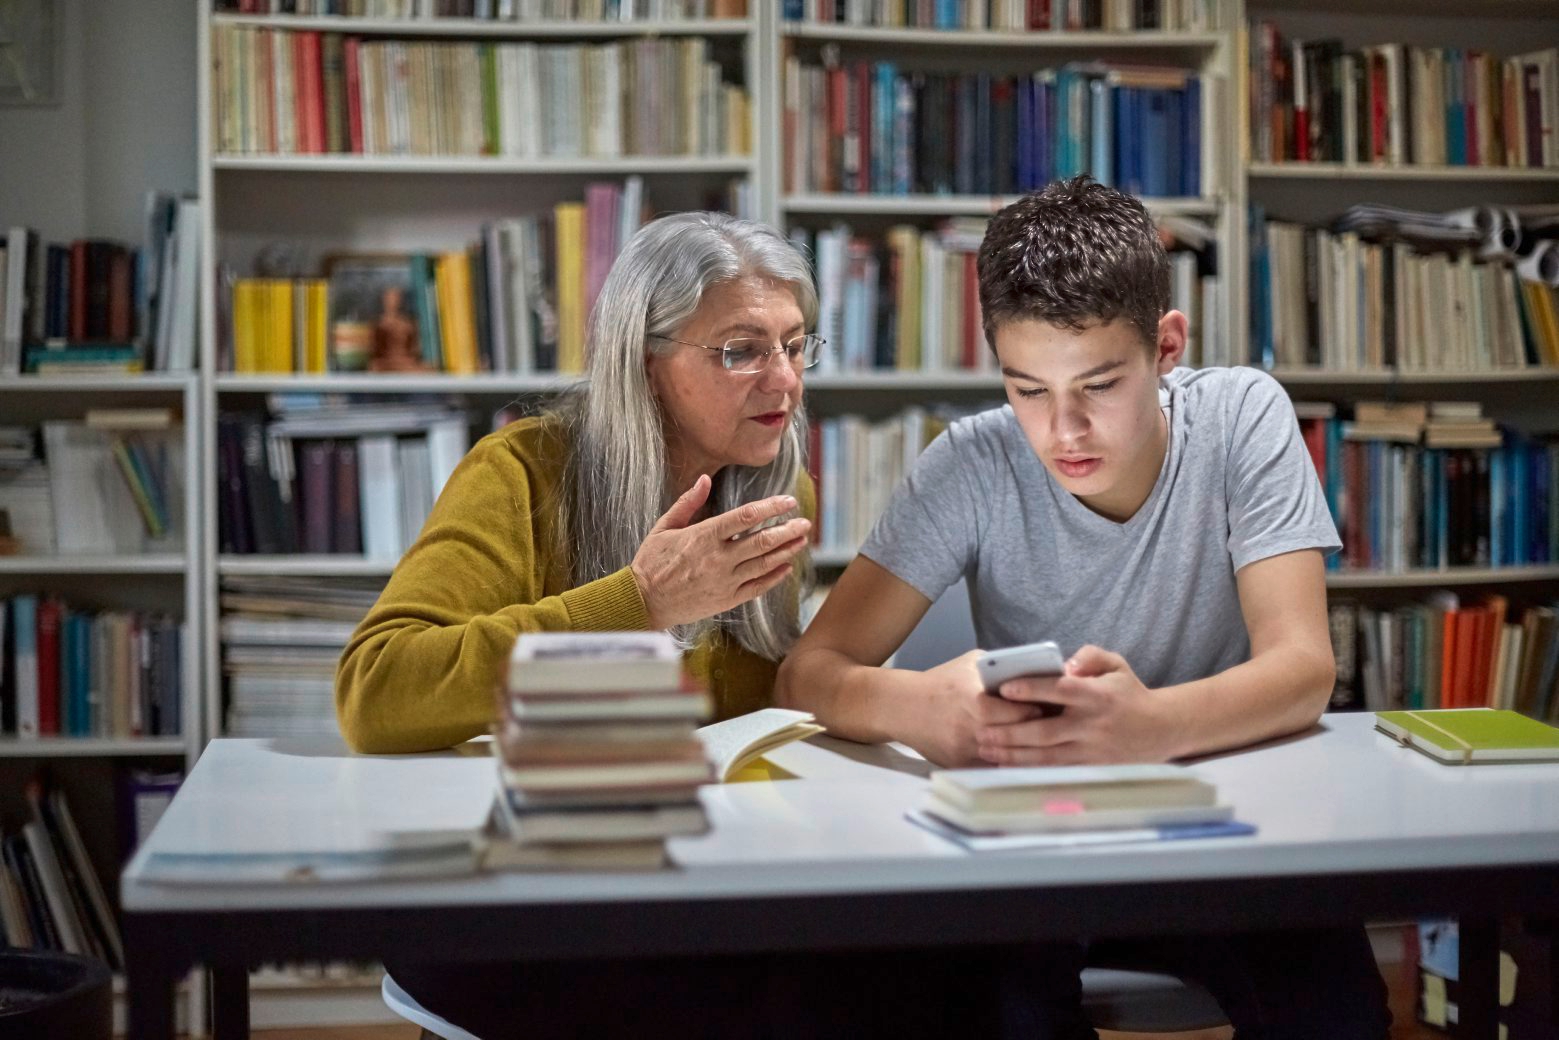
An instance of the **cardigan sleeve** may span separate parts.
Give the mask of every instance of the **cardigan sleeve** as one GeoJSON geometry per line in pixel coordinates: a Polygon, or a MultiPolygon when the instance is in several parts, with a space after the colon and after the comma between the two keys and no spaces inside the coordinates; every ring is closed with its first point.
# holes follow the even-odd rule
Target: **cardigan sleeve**
{"type": "Polygon", "coordinates": [[[403,753],[447,747],[486,732],[494,715],[494,689],[516,637],[523,631],[641,629],[647,626],[647,611],[629,568],[558,594],[544,595],[548,560],[539,557],[552,549],[558,507],[549,490],[555,486],[517,446],[517,440],[496,433],[480,442],[452,474],[419,538],[396,567],[379,599],[355,631],[338,665],[335,696],[340,732],[355,750],[374,753],[403,753]]]}

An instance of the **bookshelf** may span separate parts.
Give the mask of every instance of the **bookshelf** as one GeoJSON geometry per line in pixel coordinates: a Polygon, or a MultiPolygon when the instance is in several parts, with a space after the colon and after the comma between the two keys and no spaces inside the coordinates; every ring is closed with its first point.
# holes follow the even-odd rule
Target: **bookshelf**
{"type": "MultiPolygon", "coordinates": [[[[309,264],[336,250],[400,252],[462,246],[483,222],[578,199],[586,182],[641,175],[657,211],[695,207],[735,176],[750,183],[752,214],[781,228],[818,232],[842,223],[871,236],[903,224],[927,232],[944,218],[988,216],[1015,197],[1010,193],[880,193],[787,189],[786,70],[788,60],[893,61],[906,70],[948,72],[977,67],[996,74],[1025,74],[1074,62],[1169,66],[1202,76],[1199,194],[1145,199],[1155,216],[1205,222],[1218,252],[1221,296],[1208,318],[1237,357],[1249,357],[1249,265],[1247,205],[1255,200],[1296,221],[1316,221],[1367,198],[1442,209],[1486,199],[1508,205],[1554,201],[1559,170],[1246,161],[1243,27],[1249,18],[1273,18],[1302,36],[1343,35],[1351,46],[1402,39],[1432,45],[1480,22],[1457,3],[1334,2],[1323,17],[1314,3],[1212,0],[1213,29],[1193,31],[1007,31],[888,28],[785,21],[778,1],[749,0],[750,17],[611,24],[231,15],[198,0],[198,181],[206,249],[201,274],[200,372],[196,380],[158,389],[162,376],[90,389],[110,393],[194,392],[193,451],[204,475],[190,553],[180,560],[76,561],[77,574],[132,574],[136,581],[180,579],[200,628],[198,674],[200,741],[224,734],[218,595],[223,578],[373,579],[388,576],[394,561],[350,554],[239,554],[220,551],[217,484],[218,418],[228,411],[262,409],[271,394],[330,393],[365,401],[429,396],[459,400],[477,414],[517,400],[543,399],[572,384],[574,377],[555,373],[236,374],[219,365],[219,266],[246,273],[256,252],[282,241],[309,264]],[[750,154],[734,156],[548,157],[224,153],[212,130],[218,91],[212,73],[214,33],[229,28],[351,34],[367,40],[564,44],[670,37],[706,39],[728,73],[748,89],[750,154]]],[[[1557,370],[1439,372],[1292,370],[1272,372],[1298,400],[1475,398],[1499,417],[1542,429],[1559,383],[1557,370]]],[[[814,370],[806,379],[809,411],[821,419],[858,413],[878,420],[915,403],[999,401],[1001,380],[991,371],[814,370]]],[[[1543,595],[1559,590],[1559,565],[1330,573],[1327,587],[1337,594],[1401,599],[1440,587],[1493,588],[1543,595]]],[[[1503,54],[1559,42],[1544,3],[1504,0],[1484,45],[1503,54]]],[[[827,545],[813,553],[820,572],[835,575],[854,555],[850,546],[827,545]]],[[[45,390],[88,386],[75,380],[45,390]]]]}
{"type": "MultiPolygon", "coordinates": [[[[180,651],[180,733],[163,736],[0,736],[0,803],[9,824],[24,819],[23,785],[40,770],[66,797],[92,864],[111,905],[117,907],[118,873],[130,851],[124,844],[122,807],[118,804],[129,770],[188,773],[206,740],[198,646],[203,579],[199,569],[201,537],[196,520],[200,501],[199,384],[195,374],[155,372],[128,376],[17,376],[0,378],[0,412],[6,424],[32,425],[59,420],[81,420],[90,409],[170,408],[179,416],[183,459],[182,544],[177,550],[134,553],[55,553],[0,556],[0,600],[26,593],[58,595],[70,610],[135,610],[165,614],[183,621],[180,651]]],[[[177,1014],[181,1024],[198,1021],[193,986],[181,987],[177,1014]]],[[[123,975],[115,975],[115,1021],[124,1018],[123,975]]]]}

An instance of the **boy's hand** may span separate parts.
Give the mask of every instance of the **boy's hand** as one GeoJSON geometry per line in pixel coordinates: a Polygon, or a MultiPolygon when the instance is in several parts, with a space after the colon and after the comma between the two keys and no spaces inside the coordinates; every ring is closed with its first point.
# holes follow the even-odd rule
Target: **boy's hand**
{"type": "Polygon", "coordinates": [[[983,651],[974,650],[927,671],[900,673],[919,695],[914,701],[918,709],[910,724],[906,742],[932,762],[943,767],[981,766],[995,764],[996,760],[982,758],[979,752],[979,734],[990,727],[1008,728],[1038,718],[1042,710],[1039,705],[1006,700],[986,694],[975,663],[983,651]]]}
{"type": "Polygon", "coordinates": [[[1024,719],[1006,723],[994,721],[980,727],[976,738],[980,758],[1002,765],[1032,766],[1166,761],[1170,756],[1172,720],[1162,717],[1163,701],[1146,688],[1120,655],[1091,645],[1085,646],[1066,662],[1066,673],[1058,678],[1011,680],[1000,688],[1004,699],[1016,702],[1057,704],[1063,712],[1053,717],[1024,719]]]}

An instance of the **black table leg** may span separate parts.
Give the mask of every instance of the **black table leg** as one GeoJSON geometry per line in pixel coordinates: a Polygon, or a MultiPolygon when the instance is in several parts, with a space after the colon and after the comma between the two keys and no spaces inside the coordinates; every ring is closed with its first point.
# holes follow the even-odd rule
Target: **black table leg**
{"type": "Polygon", "coordinates": [[[1458,1020],[1455,1036],[1460,1040],[1495,1040],[1498,1033],[1499,945],[1499,927],[1497,919],[1464,917],[1459,920],[1458,941],[1459,945],[1458,1020]]]}
{"type": "Polygon", "coordinates": [[[212,965],[211,978],[214,1040],[248,1040],[250,1032],[249,1011],[249,978],[247,964],[230,964],[212,965]]]}
{"type": "Polygon", "coordinates": [[[128,1040],[175,1040],[175,1020],[174,1015],[177,980],[174,967],[144,953],[126,958],[126,984],[128,1007],[128,1040]]]}

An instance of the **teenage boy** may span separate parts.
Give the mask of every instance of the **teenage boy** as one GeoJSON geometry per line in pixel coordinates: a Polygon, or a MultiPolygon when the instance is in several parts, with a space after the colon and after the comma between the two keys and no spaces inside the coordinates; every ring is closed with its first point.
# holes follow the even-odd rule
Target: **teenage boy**
{"type": "MultiPolygon", "coordinates": [[[[1152,762],[1231,748],[1307,729],[1325,709],[1335,676],[1327,624],[1323,555],[1341,548],[1288,398],[1274,379],[1250,368],[1192,370],[1176,367],[1186,347],[1187,318],[1169,307],[1169,260],[1141,203],[1082,177],[1025,196],[996,215],[979,250],[978,276],[985,335],[1000,365],[1009,405],[954,422],[922,455],[778,674],[777,702],[813,711],[833,734],[866,742],[902,741],[942,766],[1152,762]],[[1051,638],[1068,657],[1062,678],[1007,681],[995,697],[984,692],[972,652],[924,672],[880,668],[946,588],[959,579],[967,581],[979,645],[989,650],[1051,638]]],[[[1385,1038],[1389,1024],[1384,989],[1361,928],[1154,944],[1217,995],[1241,1037],[1385,1038]]]]}

